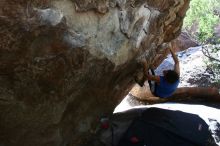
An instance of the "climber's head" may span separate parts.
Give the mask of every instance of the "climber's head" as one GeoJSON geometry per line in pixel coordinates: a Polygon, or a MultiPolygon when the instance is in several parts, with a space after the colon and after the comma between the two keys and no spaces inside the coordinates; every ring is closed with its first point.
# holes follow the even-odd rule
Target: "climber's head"
{"type": "Polygon", "coordinates": [[[165,79],[167,82],[172,84],[173,83],[174,83],[179,80],[179,76],[178,73],[177,73],[173,70],[164,70],[163,72],[165,79]]]}

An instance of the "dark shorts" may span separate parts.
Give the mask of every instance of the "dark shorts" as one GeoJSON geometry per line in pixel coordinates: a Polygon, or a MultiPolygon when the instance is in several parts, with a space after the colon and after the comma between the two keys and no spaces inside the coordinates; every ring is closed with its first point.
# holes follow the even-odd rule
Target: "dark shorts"
{"type": "Polygon", "coordinates": [[[148,81],[150,89],[153,95],[157,96],[156,92],[157,84],[155,81],[149,81],[151,80],[148,81]]]}
{"type": "MultiPolygon", "coordinates": [[[[157,83],[154,81],[148,80],[149,86],[151,91],[153,95],[157,96],[156,93],[157,83]]],[[[148,74],[153,75],[155,75],[155,73],[153,69],[150,69],[148,73],[148,74]]]]}

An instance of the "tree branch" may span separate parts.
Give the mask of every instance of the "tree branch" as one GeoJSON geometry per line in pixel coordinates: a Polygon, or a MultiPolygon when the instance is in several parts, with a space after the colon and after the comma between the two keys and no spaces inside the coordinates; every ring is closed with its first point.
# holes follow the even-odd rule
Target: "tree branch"
{"type": "Polygon", "coordinates": [[[210,59],[215,60],[215,61],[220,62],[220,60],[215,58],[212,56],[210,54],[207,48],[206,50],[202,45],[202,51],[204,55],[210,59]]]}

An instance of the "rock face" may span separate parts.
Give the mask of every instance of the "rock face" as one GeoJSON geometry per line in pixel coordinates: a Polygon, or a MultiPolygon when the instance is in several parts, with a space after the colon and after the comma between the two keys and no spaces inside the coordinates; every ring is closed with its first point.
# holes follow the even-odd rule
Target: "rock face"
{"type": "Polygon", "coordinates": [[[176,52],[178,52],[186,50],[191,47],[195,47],[200,45],[188,35],[187,34],[186,32],[181,32],[181,34],[174,40],[172,42],[173,45],[176,50],[176,52]]]}
{"type": "Polygon", "coordinates": [[[108,115],[112,112],[114,108],[129,91],[134,83],[133,77],[140,69],[139,60],[144,57],[148,60],[149,67],[155,64],[158,60],[163,60],[166,43],[177,37],[180,32],[184,16],[189,4],[189,0],[140,0],[136,1],[132,0],[93,0],[89,1],[85,0],[34,0],[30,1],[26,0],[1,0],[0,5],[0,117],[0,145],[9,146],[61,146],[98,145],[91,142],[99,131],[99,121],[100,117],[108,115]]]}

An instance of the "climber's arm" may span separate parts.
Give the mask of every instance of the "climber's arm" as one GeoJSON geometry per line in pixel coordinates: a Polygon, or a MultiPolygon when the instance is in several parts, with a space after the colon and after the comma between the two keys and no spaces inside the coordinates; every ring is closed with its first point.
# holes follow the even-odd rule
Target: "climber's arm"
{"type": "Polygon", "coordinates": [[[174,70],[179,76],[180,74],[180,70],[178,57],[174,54],[176,53],[174,52],[172,47],[170,47],[170,51],[173,58],[175,64],[174,66],[174,70]]]}
{"type": "Polygon", "coordinates": [[[148,71],[147,70],[147,61],[144,59],[142,59],[141,62],[143,66],[143,69],[144,77],[146,77],[148,71]]]}
{"type": "Polygon", "coordinates": [[[145,59],[143,59],[142,61],[141,59],[142,66],[143,64],[143,68],[144,76],[145,80],[150,80],[154,81],[158,83],[160,82],[160,77],[159,76],[151,75],[148,74],[147,65],[147,63],[145,59]]]}
{"type": "Polygon", "coordinates": [[[158,76],[146,74],[146,79],[149,80],[157,82],[159,85],[160,81],[160,77],[158,76]]]}

